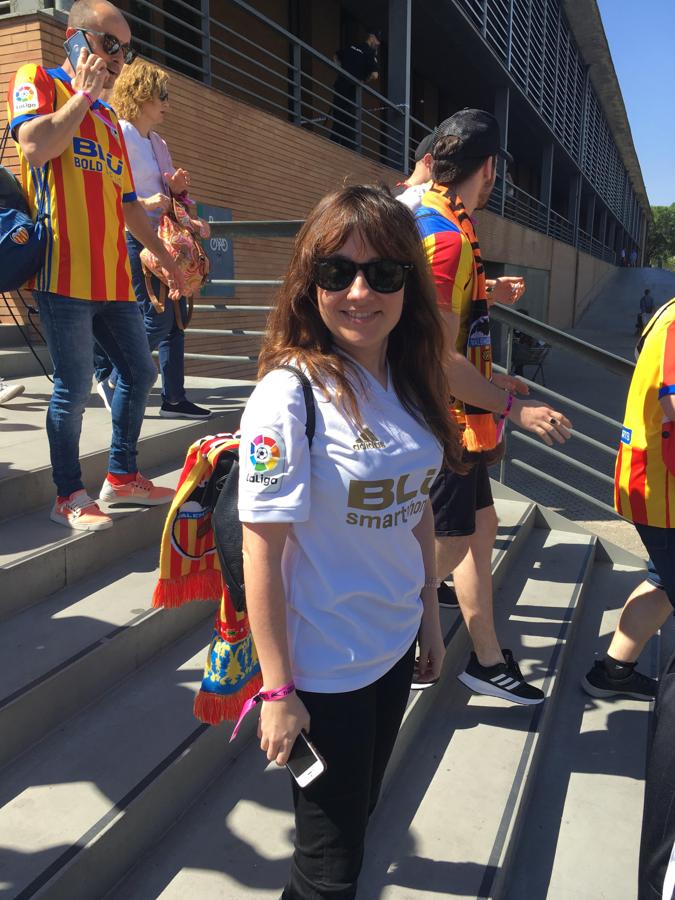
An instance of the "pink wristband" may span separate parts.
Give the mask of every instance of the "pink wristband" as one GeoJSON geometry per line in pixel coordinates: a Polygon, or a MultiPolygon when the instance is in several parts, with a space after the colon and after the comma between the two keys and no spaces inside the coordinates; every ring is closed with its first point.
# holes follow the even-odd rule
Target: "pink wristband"
{"type": "Polygon", "coordinates": [[[258,703],[263,701],[268,702],[282,699],[289,695],[295,691],[295,683],[291,681],[281,687],[270,691],[261,691],[244,703],[239,717],[236,723],[231,736],[230,743],[236,738],[238,731],[243,720],[250,710],[254,708],[258,703]]]}
{"type": "Polygon", "coordinates": [[[497,433],[496,435],[498,444],[501,439],[505,426],[507,417],[513,405],[514,395],[510,392],[508,392],[507,402],[504,410],[500,416],[497,426],[497,433]]]}
{"type": "Polygon", "coordinates": [[[89,104],[90,108],[92,107],[95,102],[89,93],[83,90],[80,90],[75,93],[76,96],[85,96],[89,104]]]}

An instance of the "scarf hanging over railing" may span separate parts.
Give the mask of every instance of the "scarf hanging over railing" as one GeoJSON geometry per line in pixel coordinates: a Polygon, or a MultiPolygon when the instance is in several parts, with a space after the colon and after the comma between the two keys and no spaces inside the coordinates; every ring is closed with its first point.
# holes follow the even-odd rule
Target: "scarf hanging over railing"
{"type": "MultiPolygon", "coordinates": [[[[434,184],[425,197],[424,204],[435,208],[456,225],[468,240],[473,253],[473,287],[467,334],[466,357],[485,378],[490,380],[492,373],[492,356],[489,309],[487,298],[485,271],[473,222],[468,214],[460,197],[444,185],[434,184]]],[[[464,402],[466,425],[463,437],[466,450],[477,452],[495,449],[498,442],[496,422],[492,413],[464,402]]]]}

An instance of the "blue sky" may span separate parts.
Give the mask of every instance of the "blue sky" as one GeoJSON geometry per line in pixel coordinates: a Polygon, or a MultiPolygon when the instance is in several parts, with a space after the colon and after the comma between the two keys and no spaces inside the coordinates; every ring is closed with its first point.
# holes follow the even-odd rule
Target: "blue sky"
{"type": "Polygon", "coordinates": [[[649,199],[652,205],[671,205],[675,200],[675,0],[597,0],[624,100],[649,199]]]}

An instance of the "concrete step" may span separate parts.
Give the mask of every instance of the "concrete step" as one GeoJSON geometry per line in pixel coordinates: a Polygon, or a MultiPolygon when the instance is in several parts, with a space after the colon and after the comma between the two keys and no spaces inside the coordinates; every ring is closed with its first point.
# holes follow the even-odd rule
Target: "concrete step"
{"type": "MultiPolygon", "coordinates": [[[[36,358],[26,345],[22,341],[21,345],[5,347],[0,345],[0,376],[11,382],[20,381],[25,384],[26,379],[40,375],[42,371],[36,358]]],[[[37,342],[34,346],[35,352],[47,371],[51,374],[53,367],[50,355],[46,345],[37,342]]],[[[21,341],[21,337],[17,329],[17,334],[21,341]]]]}
{"type": "MultiPolygon", "coordinates": [[[[49,448],[45,428],[45,417],[51,393],[51,385],[44,377],[24,379],[26,393],[0,409],[0,520],[33,510],[53,502],[55,494],[49,457],[49,448]]],[[[161,393],[158,388],[153,389],[148,404],[139,442],[139,464],[145,473],[171,459],[184,458],[188,445],[205,434],[236,430],[244,404],[252,388],[251,384],[214,379],[188,378],[185,385],[190,399],[213,410],[215,414],[207,421],[176,420],[160,418],[161,393]]],[[[83,480],[91,493],[98,488],[106,474],[111,431],[110,417],[97,393],[92,389],[91,399],[85,413],[80,445],[83,480]]]]}
{"type": "MultiPolygon", "coordinates": [[[[32,605],[49,595],[93,573],[141,548],[153,545],[158,553],[159,541],[169,505],[150,507],[109,506],[101,502],[101,507],[115,520],[112,528],[97,532],[84,532],[68,529],[50,520],[48,507],[0,523],[0,620],[32,605]]],[[[157,485],[175,488],[182,465],[176,460],[162,470],[151,471],[147,473],[157,485]]]]}
{"type": "Polygon", "coordinates": [[[0,635],[0,767],[92,701],[207,617],[213,619],[215,604],[193,603],[176,610],[152,610],[151,600],[158,573],[157,567],[158,549],[154,543],[149,547],[127,556],[90,577],[60,591],[33,607],[4,622],[0,635]]]}
{"type": "MultiPolygon", "coordinates": [[[[605,654],[622,606],[634,587],[643,580],[644,573],[628,567],[598,563],[593,570],[572,655],[567,659],[559,687],[558,706],[542,747],[546,759],[538,774],[527,810],[527,836],[518,846],[500,897],[509,900],[534,897],[544,900],[633,900],[637,893],[637,872],[644,787],[643,779],[652,706],[627,699],[595,700],[580,689],[580,680],[592,665],[594,654],[605,654]]],[[[658,641],[653,640],[640,659],[640,670],[655,675],[659,670],[656,660],[658,641]]],[[[675,628],[670,621],[664,627],[669,642],[675,637],[675,628]]]]}
{"type": "MultiPolygon", "coordinates": [[[[273,764],[267,766],[256,742],[252,742],[223,776],[218,779],[164,838],[161,845],[140,861],[108,896],[108,900],[141,900],[201,896],[206,900],[260,900],[278,897],[289,867],[293,826],[288,775],[273,764]]],[[[429,717],[434,714],[442,689],[435,688],[420,692],[411,692],[398,740],[383,786],[383,797],[401,790],[401,769],[412,753],[418,755],[425,746],[429,717]]],[[[496,504],[500,521],[500,529],[493,557],[494,581],[503,581],[524,552],[535,521],[535,507],[527,502],[498,500],[496,504]]],[[[467,641],[459,612],[442,609],[441,614],[448,650],[446,669],[462,667],[466,661],[467,641]]],[[[363,900],[370,900],[381,894],[362,892],[363,900]]]]}
{"type": "Polygon", "coordinates": [[[18,328],[12,324],[0,325],[0,348],[5,349],[9,348],[26,347],[18,328]]]}
{"type": "Polygon", "coordinates": [[[212,626],[204,623],[78,716],[68,722],[3,770],[0,785],[0,862],[3,886],[10,896],[92,900],[113,886],[134,858],[156,844],[163,833],[189,803],[251,739],[255,729],[254,716],[245,725],[242,737],[231,747],[228,742],[231,725],[212,728],[198,724],[192,715],[192,702],[200,682],[212,626]]]}
{"type": "Polygon", "coordinates": [[[444,683],[426,720],[423,753],[409,754],[397,774],[398,791],[390,791],[375,817],[361,888],[363,897],[374,897],[385,891],[391,900],[425,898],[440,891],[445,896],[496,897],[499,879],[508,876],[504,869],[510,847],[517,842],[522,822],[518,813],[537,769],[539,738],[555,715],[557,676],[565,661],[565,650],[572,633],[572,623],[594,560],[595,537],[536,528],[495,598],[495,619],[502,644],[512,648],[526,678],[544,690],[548,699],[539,707],[515,707],[501,700],[471,694],[452,677],[463,668],[466,658],[449,658],[444,683]]]}

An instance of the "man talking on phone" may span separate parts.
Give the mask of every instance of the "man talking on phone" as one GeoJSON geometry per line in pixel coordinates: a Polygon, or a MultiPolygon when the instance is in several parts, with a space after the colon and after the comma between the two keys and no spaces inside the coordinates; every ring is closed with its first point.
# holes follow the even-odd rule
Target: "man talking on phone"
{"type": "Polygon", "coordinates": [[[54,367],[54,388],[47,415],[47,430],[57,497],[51,512],[51,520],[76,530],[93,531],[111,527],[112,520],[85,491],[79,460],[79,440],[83,412],[91,391],[94,337],[100,342],[119,372],[112,410],[112,433],[108,469],[99,500],[155,506],[172,500],[172,490],[155,486],[137,470],[137,443],[149,392],[157,374],[134,296],[124,234],[124,226],[158,257],[171,276],[170,295],[181,296],[182,276],[161,242],[136,197],[124,140],[115,112],[100,96],[111,89],[123,66],[134,59],[130,29],[121,12],[106,0],[76,0],[69,14],[65,46],[69,55],[60,68],[48,69],[32,64],[22,65],[8,86],[8,119],[18,148],[22,181],[34,210],[44,186],[48,241],[44,265],[29,285],[34,290],[54,367]]]}

